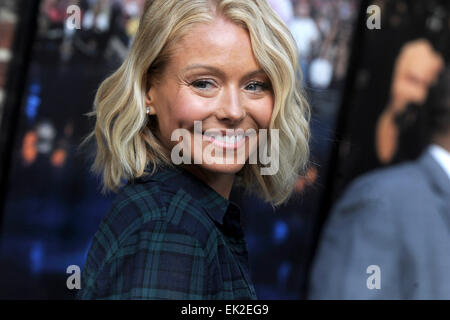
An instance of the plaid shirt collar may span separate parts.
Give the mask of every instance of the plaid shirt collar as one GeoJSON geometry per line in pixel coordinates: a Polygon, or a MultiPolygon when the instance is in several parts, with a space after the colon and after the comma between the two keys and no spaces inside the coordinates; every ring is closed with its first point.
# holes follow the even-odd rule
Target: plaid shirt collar
{"type": "MultiPolygon", "coordinates": [[[[200,204],[207,212],[211,219],[222,225],[225,223],[224,218],[227,212],[232,214],[234,219],[240,220],[240,209],[237,204],[223,197],[213,189],[190,172],[181,166],[166,166],[164,165],[159,167],[153,175],[147,174],[135,179],[138,181],[143,182],[152,180],[162,182],[167,185],[176,186],[176,188],[181,188],[200,204]]],[[[149,173],[152,171],[152,167],[150,163],[144,171],[149,173]]]]}

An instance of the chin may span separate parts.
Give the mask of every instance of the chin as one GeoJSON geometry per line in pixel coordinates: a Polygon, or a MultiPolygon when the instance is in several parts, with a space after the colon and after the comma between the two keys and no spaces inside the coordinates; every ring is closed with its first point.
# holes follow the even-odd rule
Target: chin
{"type": "Polygon", "coordinates": [[[244,166],[244,164],[208,164],[204,163],[199,166],[204,170],[206,170],[212,173],[221,174],[228,174],[233,175],[239,172],[244,166]]]}

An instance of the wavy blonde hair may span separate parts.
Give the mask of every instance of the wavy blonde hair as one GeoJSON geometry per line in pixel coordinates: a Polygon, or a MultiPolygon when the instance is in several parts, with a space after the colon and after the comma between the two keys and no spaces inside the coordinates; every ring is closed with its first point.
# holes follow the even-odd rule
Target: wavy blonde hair
{"type": "Polygon", "coordinates": [[[236,182],[247,191],[258,195],[267,202],[276,206],[286,201],[292,195],[296,182],[308,165],[310,132],[309,128],[310,110],[301,88],[301,74],[298,64],[298,53],[296,44],[288,28],[265,0],[146,0],[135,39],[127,57],[121,66],[100,85],[95,98],[93,111],[86,114],[96,118],[94,130],[83,141],[82,146],[95,136],[97,144],[95,158],[90,171],[102,176],[102,194],[111,191],[117,192],[123,184],[122,180],[129,180],[146,174],[144,171],[149,162],[155,167],[162,164],[173,165],[165,154],[163,145],[156,139],[146,112],[145,97],[148,87],[149,77],[157,80],[170,60],[170,48],[197,23],[212,23],[219,15],[245,28],[249,33],[255,57],[270,79],[274,94],[274,106],[269,128],[279,129],[279,148],[280,160],[278,172],[273,175],[260,175],[260,164],[245,164],[243,168],[237,175],[236,182]]]}

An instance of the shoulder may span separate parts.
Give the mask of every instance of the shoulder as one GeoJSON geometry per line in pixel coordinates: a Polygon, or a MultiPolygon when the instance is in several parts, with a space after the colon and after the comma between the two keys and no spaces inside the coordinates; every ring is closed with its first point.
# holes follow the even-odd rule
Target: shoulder
{"type": "MultiPolygon", "coordinates": [[[[202,208],[183,188],[165,183],[165,181],[147,179],[137,183],[130,183],[120,189],[113,200],[110,209],[104,217],[95,235],[84,267],[82,280],[84,289],[81,298],[116,296],[127,297],[132,291],[140,297],[149,295],[155,296],[185,297],[187,288],[179,288],[180,284],[191,283],[202,277],[216,252],[207,245],[214,239],[214,224],[206,218],[202,208]],[[156,290],[159,285],[173,288],[164,292],[156,290]],[[147,278],[151,274],[161,274],[156,278],[147,278]],[[178,275],[168,277],[168,273],[178,275]]],[[[204,289],[193,287],[192,298],[204,289]]]]}
{"type": "MultiPolygon", "coordinates": [[[[184,189],[168,184],[163,181],[156,181],[150,179],[137,183],[129,183],[119,190],[102,221],[94,239],[104,248],[108,248],[110,256],[120,247],[131,240],[136,234],[149,232],[167,237],[173,237],[176,233],[182,237],[189,238],[205,247],[207,238],[214,226],[206,217],[206,212],[184,189]]],[[[103,258],[108,260],[108,255],[103,258]]]]}
{"type": "Polygon", "coordinates": [[[355,197],[368,200],[371,199],[375,200],[397,198],[404,195],[408,195],[410,198],[412,194],[423,192],[423,191],[426,186],[427,180],[423,172],[415,162],[408,162],[406,163],[397,165],[387,168],[378,169],[363,175],[352,182],[345,192],[344,197],[348,198],[355,197]]]}
{"type": "Polygon", "coordinates": [[[429,205],[432,195],[428,180],[424,172],[420,168],[417,162],[412,161],[397,165],[388,168],[378,169],[364,175],[354,180],[346,190],[341,198],[335,206],[333,211],[340,215],[350,216],[354,219],[362,220],[366,221],[373,220],[381,222],[393,219],[403,221],[412,219],[413,216],[421,216],[425,211],[424,206],[429,205]]]}

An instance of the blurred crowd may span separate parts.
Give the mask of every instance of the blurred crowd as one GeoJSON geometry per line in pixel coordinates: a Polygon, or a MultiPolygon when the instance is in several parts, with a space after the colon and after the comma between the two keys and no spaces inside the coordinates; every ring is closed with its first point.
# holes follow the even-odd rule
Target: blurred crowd
{"type": "Polygon", "coordinates": [[[6,81],[8,70],[8,66],[12,56],[11,50],[13,45],[14,34],[16,29],[17,20],[16,11],[17,10],[15,0],[0,0],[0,35],[1,33],[0,42],[0,126],[2,121],[3,107],[3,102],[5,98],[5,89],[6,81]]]}
{"type": "Polygon", "coordinates": [[[343,80],[346,72],[349,46],[358,9],[359,2],[355,0],[338,0],[334,1],[314,0],[273,0],[269,1],[289,27],[298,46],[300,57],[300,64],[302,68],[305,83],[316,88],[327,88],[334,83],[338,83],[343,80]]]}
{"type": "Polygon", "coordinates": [[[45,0],[41,6],[41,11],[39,22],[39,36],[46,40],[44,46],[50,53],[56,50],[61,61],[68,61],[73,58],[80,57],[84,59],[107,59],[111,61],[119,62],[123,60],[137,30],[139,18],[144,0],[45,0]],[[67,23],[68,17],[75,13],[68,13],[67,8],[72,5],[77,5],[80,9],[80,29],[75,29],[67,23]]]}
{"type": "MultiPolygon", "coordinates": [[[[39,22],[39,36],[47,40],[45,46],[49,51],[57,47],[60,60],[67,61],[77,54],[86,57],[98,57],[121,61],[126,56],[127,50],[137,29],[139,16],[144,0],[44,0],[39,22]],[[81,29],[75,30],[66,25],[67,7],[75,4],[81,8],[81,29]]],[[[269,0],[271,4],[284,20],[289,27],[298,45],[304,80],[308,84],[317,88],[327,88],[334,83],[342,81],[345,75],[347,64],[348,50],[354,19],[357,14],[358,0],[338,0],[334,1],[316,0],[269,0]]]]}
{"type": "MultiPolygon", "coordinates": [[[[89,80],[94,81],[96,73],[104,73],[103,69],[106,65],[112,68],[120,63],[126,55],[137,28],[140,14],[144,0],[128,0],[124,1],[110,0],[44,0],[40,6],[40,13],[38,21],[38,38],[35,49],[36,64],[32,64],[31,73],[32,82],[28,87],[28,95],[25,105],[25,113],[31,127],[24,135],[21,151],[23,165],[28,166],[34,163],[39,154],[49,159],[49,163],[55,167],[63,167],[67,160],[74,129],[74,118],[83,111],[76,108],[68,108],[68,103],[54,95],[55,91],[61,92],[68,87],[66,75],[70,74],[73,81],[77,81],[76,87],[83,91],[82,86],[89,80]],[[79,30],[68,23],[70,16],[77,13],[67,9],[72,5],[76,5],[80,9],[79,30]],[[83,72],[80,67],[85,69],[89,64],[97,67],[83,72]],[[61,109],[62,104],[66,106],[65,113],[58,114],[57,110],[61,109]],[[46,81],[46,77],[51,76],[54,81],[46,81]],[[63,126],[57,127],[60,121],[66,122],[63,126]],[[61,78],[61,83],[55,80],[61,78]]],[[[82,104],[89,106],[91,102],[82,104]]],[[[80,99],[79,104],[84,100],[80,99]]]]}

